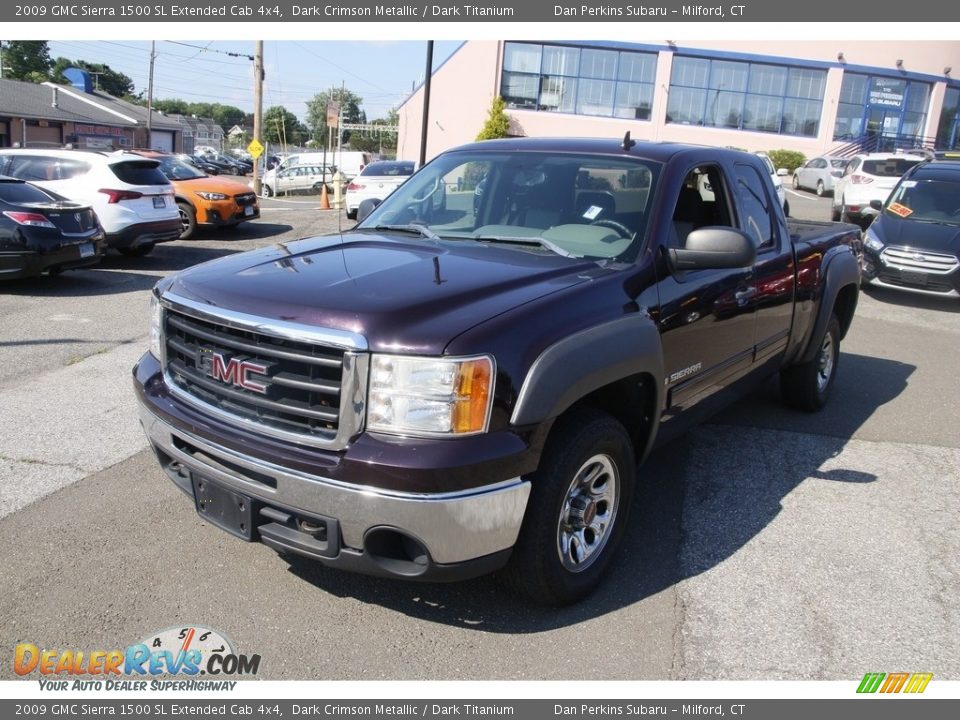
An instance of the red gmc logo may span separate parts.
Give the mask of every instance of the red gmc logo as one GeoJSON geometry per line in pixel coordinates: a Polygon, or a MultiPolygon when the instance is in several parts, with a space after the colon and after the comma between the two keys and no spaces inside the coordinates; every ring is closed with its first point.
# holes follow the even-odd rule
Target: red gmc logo
{"type": "Polygon", "coordinates": [[[266,394],[267,386],[250,379],[251,374],[266,376],[268,369],[265,365],[250,361],[233,358],[228,359],[221,353],[215,352],[210,355],[209,368],[209,374],[213,379],[261,394],[266,394]]]}

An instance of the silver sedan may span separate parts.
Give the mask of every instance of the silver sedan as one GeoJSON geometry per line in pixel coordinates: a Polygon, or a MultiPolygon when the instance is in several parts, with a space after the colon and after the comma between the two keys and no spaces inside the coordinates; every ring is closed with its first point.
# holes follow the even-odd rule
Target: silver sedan
{"type": "Polygon", "coordinates": [[[849,158],[830,156],[821,156],[813,159],[795,170],[793,177],[793,189],[807,189],[815,191],[818,196],[822,196],[833,191],[835,179],[841,177],[849,158]]]}

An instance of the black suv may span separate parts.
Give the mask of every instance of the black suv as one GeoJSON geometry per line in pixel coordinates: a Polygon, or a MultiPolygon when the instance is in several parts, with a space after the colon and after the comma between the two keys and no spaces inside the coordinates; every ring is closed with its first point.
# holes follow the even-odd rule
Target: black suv
{"type": "Polygon", "coordinates": [[[881,212],[865,232],[862,274],[864,284],[894,288],[934,295],[960,297],[960,165],[960,160],[924,162],[906,172],[884,203],[874,202],[873,207],[881,212]]]}

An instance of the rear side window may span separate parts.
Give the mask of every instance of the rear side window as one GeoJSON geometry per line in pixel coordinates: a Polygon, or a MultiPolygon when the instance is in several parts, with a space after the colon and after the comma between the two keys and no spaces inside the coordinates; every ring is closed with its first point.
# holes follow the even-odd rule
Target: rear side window
{"type": "Polygon", "coordinates": [[[884,160],[864,160],[862,169],[864,173],[881,177],[900,177],[909,169],[917,164],[921,161],[916,159],[895,158],[884,160]]]}
{"type": "Polygon", "coordinates": [[[168,181],[161,171],[157,162],[145,160],[143,161],[126,161],[114,164],[110,166],[113,173],[122,182],[133,185],[167,185],[168,181]]]}
{"type": "Polygon", "coordinates": [[[365,167],[360,175],[369,176],[407,176],[412,175],[414,167],[412,163],[376,162],[365,167]]]}
{"type": "Polygon", "coordinates": [[[737,164],[735,168],[736,176],[736,192],[741,214],[741,229],[751,237],[758,248],[773,246],[773,241],[772,223],[770,215],[770,203],[761,175],[754,167],[741,164],[737,164]]]}
{"type": "Polygon", "coordinates": [[[55,198],[37,187],[26,183],[14,182],[0,182],[0,199],[10,203],[20,204],[27,203],[44,203],[54,201],[55,198]]]}
{"type": "Polygon", "coordinates": [[[63,158],[44,156],[17,155],[10,158],[9,166],[4,173],[10,176],[29,181],[50,181],[71,179],[82,175],[88,172],[90,168],[89,164],[75,158],[63,158]]]}

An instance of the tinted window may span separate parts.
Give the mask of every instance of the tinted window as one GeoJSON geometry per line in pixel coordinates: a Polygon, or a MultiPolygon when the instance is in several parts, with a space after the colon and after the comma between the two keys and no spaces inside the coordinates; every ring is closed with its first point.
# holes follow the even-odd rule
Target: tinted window
{"type": "Polygon", "coordinates": [[[141,161],[125,161],[111,165],[111,169],[116,177],[123,182],[133,185],[168,185],[167,179],[161,171],[157,162],[149,160],[141,161]]]}
{"type": "Polygon", "coordinates": [[[892,158],[885,160],[865,160],[863,163],[863,172],[880,177],[900,177],[909,169],[919,163],[920,159],[892,158]]]}
{"type": "Polygon", "coordinates": [[[89,164],[75,158],[61,158],[50,156],[39,156],[20,155],[11,157],[10,164],[6,171],[7,175],[30,181],[46,181],[70,179],[84,174],[90,170],[89,164]]]}
{"type": "Polygon", "coordinates": [[[181,180],[206,177],[205,173],[191,166],[172,157],[164,157],[160,159],[160,167],[161,171],[165,177],[171,180],[181,180]]]}
{"type": "Polygon", "coordinates": [[[399,176],[412,175],[414,167],[412,163],[382,162],[376,162],[367,166],[361,173],[361,175],[368,176],[399,176]]]}
{"type": "Polygon", "coordinates": [[[35,186],[26,183],[14,182],[4,182],[0,181],[0,199],[12,203],[26,203],[49,202],[56,199],[35,186]]]}
{"type": "Polygon", "coordinates": [[[741,229],[750,236],[758,247],[767,246],[773,244],[772,225],[770,214],[770,206],[763,179],[757,170],[751,166],[736,164],[736,192],[740,213],[741,229]]]}

